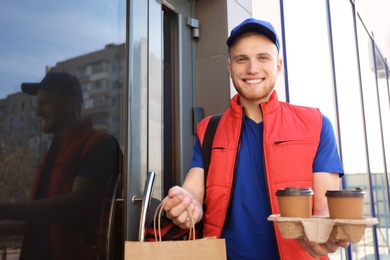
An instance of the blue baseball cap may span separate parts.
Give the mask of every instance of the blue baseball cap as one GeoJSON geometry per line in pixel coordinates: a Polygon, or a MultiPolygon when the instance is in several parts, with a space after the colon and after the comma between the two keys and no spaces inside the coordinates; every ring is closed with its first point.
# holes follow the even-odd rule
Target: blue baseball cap
{"type": "Polygon", "coordinates": [[[268,37],[276,46],[279,52],[280,46],[278,36],[275,30],[272,25],[268,22],[266,21],[253,18],[248,18],[241,23],[232,30],[230,35],[226,42],[227,46],[230,47],[234,42],[238,36],[244,33],[249,32],[256,32],[264,35],[268,37]]]}
{"type": "Polygon", "coordinates": [[[64,72],[50,72],[44,77],[40,83],[22,83],[21,86],[22,91],[28,94],[33,95],[37,95],[38,90],[40,89],[52,91],[61,91],[70,95],[74,96],[79,103],[83,103],[83,96],[80,82],[76,77],[68,73],[64,72]]]}

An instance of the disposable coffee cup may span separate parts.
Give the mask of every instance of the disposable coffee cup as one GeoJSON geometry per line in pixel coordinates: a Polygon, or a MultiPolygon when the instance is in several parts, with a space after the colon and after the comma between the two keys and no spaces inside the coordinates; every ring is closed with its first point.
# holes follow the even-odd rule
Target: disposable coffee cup
{"type": "Polygon", "coordinates": [[[312,200],[313,190],[310,188],[287,187],[276,191],[276,195],[278,199],[280,214],[281,217],[293,217],[310,218],[312,215],[312,200]]]}
{"type": "Polygon", "coordinates": [[[364,219],[364,199],[366,192],[361,188],[357,188],[354,190],[328,190],[325,195],[327,198],[329,213],[331,219],[364,219]]]}

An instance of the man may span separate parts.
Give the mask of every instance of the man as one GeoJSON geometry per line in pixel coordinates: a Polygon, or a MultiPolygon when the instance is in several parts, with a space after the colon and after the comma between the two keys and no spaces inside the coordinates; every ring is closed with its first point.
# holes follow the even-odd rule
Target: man
{"type": "Polygon", "coordinates": [[[165,200],[169,200],[164,208],[168,217],[177,225],[183,228],[189,228],[188,218],[185,207],[190,209],[196,222],[203,220],[204,224],[203,235],[221,237],[226,239],[228,259],[309,259],[321,257],[328,260],[327,253],[336,251],[339,246],[347,247],[348,243],[329,241],[324,244],[317,244],[304,240],[285,240],[272,222],[267,221],[268,215],[280,213],[275,194],[276,190],[291,186],[304,187],[312,187],[314,192],[313,215],[328,215],[325,191],[331,189],[339,189],[339,176],[344,173],[338,154],[333,130],[330,122],[318,109],[296,106],[279,101],[274,87],[278,76],[282,68],[282,61],[279,57],[279,39],[272,25],[265,21],[249,18],[233,29],[227,41],[229,52],[228,70],[238,94],[231,99],[230,107],[223,115],[219,123],[213,142],[211,159],[205,188],[201,144],[210,117],[201,121],[197,127],[197,136],[192,163],[182,186],[171,188],[165,200]],[[204,202],[206,211],[201,209],[204,202]]]}
{"type": "Polygon", "coordinates": [[[21,253],[21,259],[97,259],[98,254],[104,254],[101,249],[105,242],[101,232],[105,227],[105,201],[112,191],[113,185],[117,179],[121,153],[116,139],[108,134],[96,131],[87,120],[81,120],[81,109],[83,98],[80,82],[73,76],[64,72],[52,72],[47,74],[40,83],[22,83],[22,91],[31,95],[36,95],[37,113],[42,119],[42,131],[47,134],[53,134],[52,144],[49,150],[42,160],[38,170],[33,189],[31,202],[16,204],[0,204],[0,219],[7,220],[26,221],[27,225],[21,253]]]}

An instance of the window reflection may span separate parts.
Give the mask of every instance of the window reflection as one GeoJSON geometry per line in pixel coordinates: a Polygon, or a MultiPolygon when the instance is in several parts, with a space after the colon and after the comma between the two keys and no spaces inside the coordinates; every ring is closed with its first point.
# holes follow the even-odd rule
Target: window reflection
{"type": "MultiPolygon", "coordinates": [[[[354,189],[357,187],[364,187],[368,194],[368,186],[367,173],[368,169],[366,148],[365,141],[364,118],[362,113],[361,92],[358,67],[358,61],[355,40],[353,18],[350,3],[342,1],[331,1],[332,25],[334,49],[335,67],[336,72],[335,76],[338,100],[338,113],[339,115],[341,151],[345,173],[343,180],[344,188],[349,189],[354,189]],[[345,14],[351,14],[349,19],[345,19],[345,14]]],[[[366,246],[370,247],[372,252],[372,228],[367,228],[361,241],[357,244],[351,244],[352,259],[361,259],[366,252],[366,246]]],[[[365,198],[365,215],[370,215],[369,196],[365,198]]],[[[337,257],[332,255],[331,259],[345,259],[345,255],[339,253],[337,257]]]]}
{"type": "Polygon", "coordinates": [[[377,48],[375,48],[375,55],[377,64],[376,69],[377,69],[376,73],[378,86],[378,92],[383,138],[385,165],[385,171],[376,173],[374,176],[373,185],[375,188],[376,207],[377,217],[379,221],[378,230],[379,249],[380,253],[384,255],[389,253],[389,249],[387,247],[389,243],[390,234],[389,225],[390,227],[389,218],[389,200],[388,202],[389,195],[388,191],[389,191],[388,183],[389,179],[390,153],[390,136],[387,134],[390,133],[390,119],[389,86],[386,76],[385,63],[377,48]]]}
{"type": "MultiPolygon", "coordinates": [[[[367,178],[370,182],[372,197],[367,203],[370,208],[370,215],[377,217],[380,223],[376,227],[370,228],[372,232],[366,231],[368,242],[378,243],[377,249],[380,254],[387,255],[389,252],[387,247],[389,238],[385,235],[388,231],[388,213],[388,205],[386,191],[388,188],[385,183],[386,174],[385,151],[384,134],[388,134],[383,131],[387,123],[382,119],[388,115],[388,101],[382,100],[382,105],[380,102],[380,93],[388,92],[383,87],[378,80],[378,76],[380,73],[378,66],[374,66],[374,70],[372,69],[373,61],[379,59],[375,62],[380,62],[380,58],[375,55],[375,48],[373,48],[372,40],[359,19],[357,24],[358,34],[359,51],[362,85],[363,104],[365,115],[365,120],[367,141],[369,170],[367,178]],[[381,107],[386,107],[386,111],[382,110],[381,107]],[[383,226],[386,229],[382,230],[383,226]],[[383,217],[387,219],[384,221],[383,217]]],[[[375,252],[375,248],[371,248],[366,245],[367,254],[372,256],[375,252]]]]}
{"type": "MultiPolygon", "coordinates": [[[[121,160],[120,151],[123,146],[122,133],[124,97],[125,19],[126,2],[122,0],[107,1],[97,0],[77,1],[73,0],[61,3],[39,0],[33,2],[25,0],[14,2],[7,1],[0,4],[0,24],[8,31],[0,49],[2,70],[0,96],[0,244],[3,255],[10,258],[19,256],[21,247],[28,247],[24,225],[25,221],[33,222],[35,228],[40,225],[30,241],[44,242],[47,255],[60,254],[54,259],[89,259],[88,255],[93,254],[96,260],[96,253],[103,255],[107,253],[107,242],[108,208],[112,198],[121,160]],[[75,76],[80,83],[84,100],[82,104],[80,122],[91,122],[94,129],[108,137],[108,141],[96,146],[83,156],[78,156],[83,150],[78,149],[70,153],[73,159],[59,161],[62,157],[57,155],[53,160],[45,154],[56,145],[53,138],[55,131],[45,131],[45,125],[51,118],[45,116],[38,106],[42,107],[42,101],[37,103],[38,96],[25,94],[20,88],[22,82],[38,82],[51,72],[66,72],[75,76]],[[32,217],[18,211],[14,216],[10,216],[9,204],[31,205],[30,200],[42,202],[53,197],[60,198],[75,191],[75,180],[80,181],[80,175],[82,180],[96,184],[93,194],[97,196],[88,203],[83,205],[81,200],[75,201],[74,208],[84,205],[85,207],[77,211],[77,218],[70,209],[60,215],[44,207],[48,212],[52,212],[50,216],[31,210],[32,217]],[[53,177],[53,172],[66,172],[64,179],[53,177]],[[45,192],[38,196],[36,192],[41,185],[45,186],[45,192]],[[40,170],[41,166],[47,167],[48,163],[56,171],[40,170]],[[108,151],[100,160],[99,153],[106,146],[108,151]],[[91,251],[98,241],[101,252],[91,251]],[[42,171],[49,175],[42,185],[42,171]],[[91,174],[86,174],[93,168],[92,164],[100,164],[91,174]],[[57,180],[56,188],[48,188],[53,184],[53,180],[57,180]],[[90,234],[94,234],[90,240],[83,238],[90,234]],[[60,239],[71,239],[73,243],[65,242],[60,239]],[[83,158],[82,162],[77,162],[76,158],[83,158]],[[88,227],[95,230],[91,232],[86,231],[88,227]],[[56,233],[56,237],[50,237],[50,233],[56,233]],[[106,173],[107,179],[99,178],[106,173]],[[87,154],[93,154],[87,161],[87,154]],[[68,231],[67,235],[58,231],[68,231]],[[67,236],[72,232],[77,236],[67,236]]],[[[61,95],[53,105],[59,109],[68,105],[59,106],[65,96],[61,95]]],[[[77,140],[82,139],[82,133],[77,131],[77,140]]],[[[39,259],[49,259],[45,255],[39,259]]],[[[83,199],[89,196],[84,192],[83,199]]],[[[62,209],[72,208],[68,205],[62,209]]],[[[65,147],[61,144],[59,150],[65,147]]]]}
{"type": "MultiPolygon", "coordinates": [[[[352,259],[374,258],[377,242],[380,255],[388,255],[389,227],[388,221],[389,217],[388,186],[388,173],[390,146],[388,133],[390,133],[389,85],[386,77],[385,62],[377,52],[378,62],[373,64],[373,47],[367,44],[372,40],[359,19],[358,24],[358,44],[355,40],[355,31],[353,3],[346,1],[338,1],[330,0],[331,27],[335,70],[334,79],[335,79],[339,121],[340,152],[342,157],[345,173],[343,180],[344,188],[351,189],[358,187],[364,187],[368,195],[365,200],[365,216],[371,216],[375,213],[380,223],[376,228],[368,227],[362,240],[357,244],[352,244],[352,259]],[[371,185],[373,198],[371,198],[371,185]],[[370,204],[372,199],[375,204],[370,204]]],[[[323,13],[318,13],[318,7],[310,8],[309,12],[299,18],[294,17],[290,14],[293,7],[284,2],[286,15],[286,39],[289,70],[290,91],[292,98],[297,90],[295,80],[303,73],[293,72],[297,68],[302,68],[297,61],[299,56],[291,59],[294,46],[294,32],[290,27],[300,19],[309,19],[313,27],[310,31],[316,35],[313,44],[297,54],[305,53],[313,46],[317,64],[308,69],[314,69],[325,64],[321,59],[321,55],[327,56],[326,38],[317,43],[328,32],[324,32],[325,22],[322,17],[323,13]],[[321,34],[317,38],[317,33],[321,34]]],[[[327,68],[321,70],[321,76],[315,76],[317,71],[309,71],[316,79],[310,80],[305,77],[306,82],[315,82],[315,86],[306,86],[300,82],[299,86],[304,88],[297,92],[304,99],[303,93],[310,93],[307,91],[323,91],[329,84],[324,85],[323,78],[327,79],[327,68]]],[[[344,250],[330,255],[330,259],[345,259],[344,250]]],[[[312,98],[317,96],[313,93],[310,97],[311,102],[316,102],[315,107],[322,103],[312,98]]],[[[334,104],[331,99],[323,98],[329,108],[334,104]]],[[[304,2],[306,7],[311,7],[316,4],[304,2]]],[[[332,92],[326,89],[326,93],[332,92]]]]}

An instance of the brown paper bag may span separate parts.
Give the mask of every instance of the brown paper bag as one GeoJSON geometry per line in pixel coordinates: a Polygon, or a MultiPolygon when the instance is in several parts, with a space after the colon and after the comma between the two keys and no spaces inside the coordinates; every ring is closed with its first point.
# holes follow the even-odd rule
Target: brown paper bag
{"type": "Polygon", "coordinates": [[[154,217],[154,225],[156,240],[157,242],[147,242],[125,241],[125,260],[141,260],[146,259],[173,260],[177,259],[195,260],[205,259],[226,260],[226,247],[224,239],[216,239],[216,237],[212,237],[200,239],[195,239],[195,230],[194,223],[191,212],[187,208],[187,213],[189,214],[192,225],[189,234],[190,240],[172,241],[161,241],[160,219],[164,201],[157,207],[154,217]]]}

